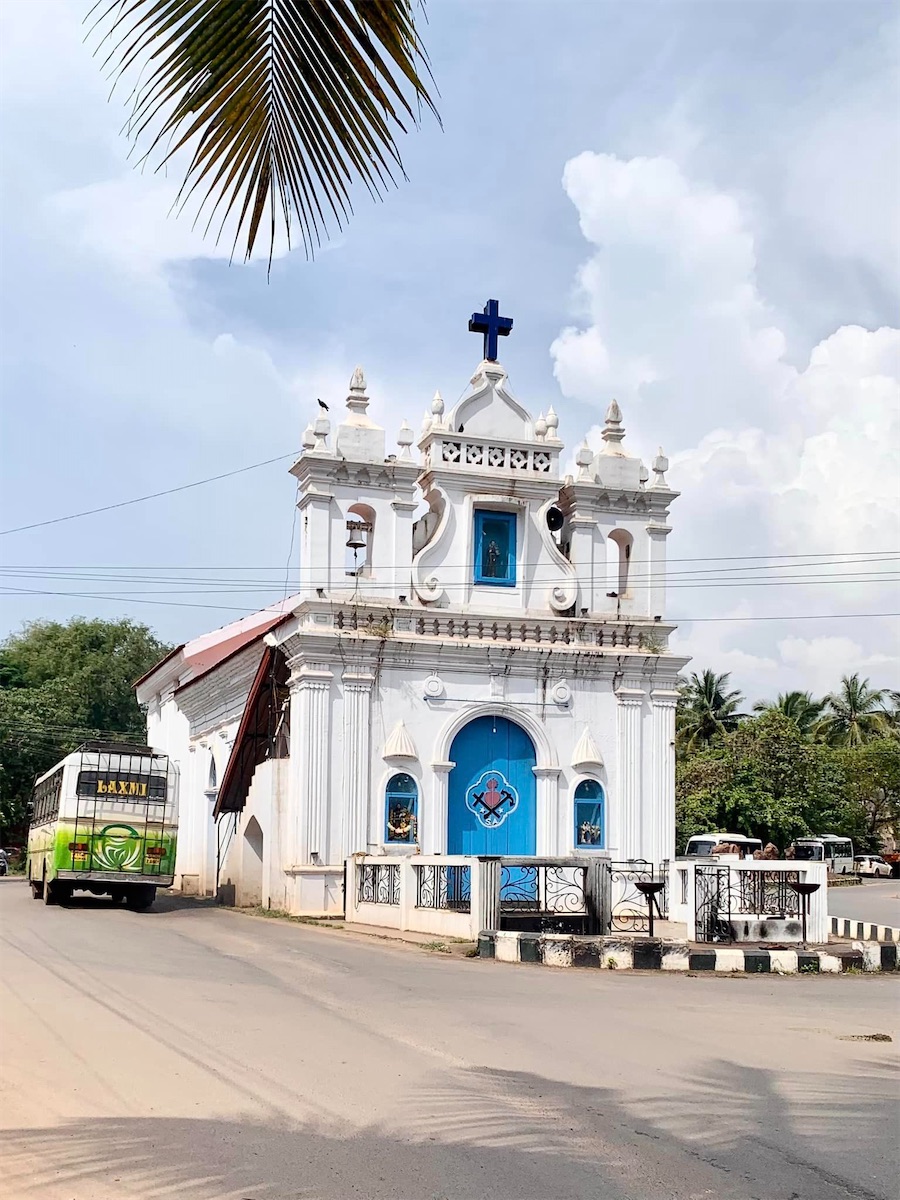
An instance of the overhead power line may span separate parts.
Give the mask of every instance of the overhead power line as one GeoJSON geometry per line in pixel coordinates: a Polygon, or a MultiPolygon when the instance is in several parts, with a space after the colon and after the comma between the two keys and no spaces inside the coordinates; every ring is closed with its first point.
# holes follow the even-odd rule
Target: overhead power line
{"type": "MultiPolygon", "coordinates": [[[[814,620],[837,619],[853,620],[868,619],[884,619],[900,617],[900,612],[867,613],[800,614],[735,617],[691,617],[680,615],[672,615],[665,618],[665,624],[705,622],[734,622],[814,620]]],[[[234,613],[249,617],[246,607],[228,606],[177,601],[133,599],[122,595],[86,593],[82,592],[30,590],[26,592],[18,591],[11,593],[7,589],[7,594],[53,595],[112,601],[134,605],[152,604],[157,606],[186,607],[234,613]]],[[[284,601],[276,601],[264,607],[274,614],[291,611],[291,606],[284,601]]],[[[433,617],[436,613],[426,609],[409,609],[413,614],[433,617]]],[[[333,602],[352,607],[354,600],[348,596],[333,602]]],[[[512,614],[498,614],[496,619],[515,619],[512,614]]],[[[628,622],[629,614],[622,614],[617,620],[628,622]]],[[[613,619],[611,614],[598,614],[596,619],[602,619],[606,615],[613,619]]],[[[646,620],[649,618],[636,616],[632,620],[646,620]]]]}
{"type": "Polygon", "coordinates": [[[133,505],[157,498],[202,486],[206,484],[235,476],[258,468],[298,457],[300,451],[296,451],[203,479],[157,492],[103,506],[0,531],[1,536],[48,526],[133,505]]]}
{"type": "MultiPolygon", "coordinates": [[[[689,562],[762,562],[762,566],[755,568],[721,568],[721,570],[766,569],[766,563],[772,564],[772,569],[787,569],[794,565],[804,565],[789,560],[819,559],[824,561],[805,565],[850,565],[845,560],[864,562],[878,562],[900,557],[900,548],[873,551],[853,552],[826,551],[800,554],[667,557],[666,564],[689,562]]],[[[187,564],[171,565],[136,564],[127,565],[113,564],[81,564],[69,565],[47,564],[6,564],[1,569],[12,572],[27,571],[188,571],[254,571],[283,573],[283,566],[187,564]]],[[[629,561],[631,566],[651,563],[651,560],[632,556],[629,561]]],[[[468,564],[446,563],[441,566],[459,566],[468,564]]],[[[521,565],[530,566],[536,565],[529,560],[521,565]]],[[[293,569],[295,573],[303,569],[299,566],[293,569]]]]}
{"type": "MultiPolygon", "coordinates": [[[[707,567],[683,570],[669,569],[667,564],[659,569],[643,571],[634,569],[634,560],[628,564],[628,589],[646,580],[653,584],[674,580],[672,586],[721,582],[753,583],[760,579],[763,572],[780,572],[763,578],[763,583],[815,579],[840,581],[862,575],[877,581],[890,581],[900,556],[892,554],[879,557],[863,555],[853,559],[841,558],[782,563],[755,563],[737,567],[707,567]],[[860,567],[887,567],[890,571],[858,571],[860,567]],[[850,568],[846,571],[833,570],[818,575],[819,568],[850,568]]],[[[274,587],[276,581],[283,588],[282,570],[270,572],[274,578],[254,577],[248,574],[221,577],[210,575],[165,575],[143,574],[141,568],[122,568],[114,573],[84,568],[46,568],[36,567],[0,567],[0,578],[28,580],[61,580],[69,582],[174,584],[181,590],[189,590],[189,584],[202,584],[207,592],[237,584],[244,589],[274,587]]],[[[587,575],[579,570],[579,577],[595,580],[615,579],[619,572],[619,563],[612,563],[587,575]]],[[[520,563],[521,567],[545,573],[554,579],[558,576],[559,566],[546,562],[540,563],[520,563]]],[[[315,573],[318,583],[324,577],[318,567],[293,569],[288,576],[288,583],[294,582],[297,587],[304,574],[315,573]]],[[[324,585],[347,579],[347,570],[335,567],[324,585]]],[[[440,565],[444,570],[464,569],[469,565],[445,563],[440,565]]],[[[376,581],[360,579],[361,586],[378,586],[376,581]]],[[[255,570],[261,576],[265,568],[236,568],[248,572],[255,570]]]]}

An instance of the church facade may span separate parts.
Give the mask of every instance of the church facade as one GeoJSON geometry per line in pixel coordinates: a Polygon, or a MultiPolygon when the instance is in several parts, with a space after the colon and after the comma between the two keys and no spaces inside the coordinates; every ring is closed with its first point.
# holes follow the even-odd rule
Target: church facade
{"type": "Polygon", "coordinates": [[[287,601],[180,647],[137,684],[138,699],[147,707],[149,743],[173,756],[181,768],[181,819],[176,877],[187,892],[233,894],[234,901],[312,914],[342,911],[343,862],[353,854],[572,855],[607,849],[614,859],[664,860],[674,855],[674,719],[678,671],[686,664],[666,648],[673,626],[665,620],[666,541],[674,492],[666,483],[667,462],[660,451],[649,468],[625,450],[622,415],[615,401],[609,405],[599,454],[582,444],[572,474],[562,475],[559,419],[552,408],[536,417],[512,393],[495,347],[500,318],[492,301],[469,327],[485,331],[485,353],[461,401],[448,411],[437,393],[417,438],[404,422],[389,453],[384,430],[372,418],[361,369],[352,377],[343,417],[334,429],[324,410],[305,432],[303,452],[291,470],[298,484],[300,589],[287,601]]]}

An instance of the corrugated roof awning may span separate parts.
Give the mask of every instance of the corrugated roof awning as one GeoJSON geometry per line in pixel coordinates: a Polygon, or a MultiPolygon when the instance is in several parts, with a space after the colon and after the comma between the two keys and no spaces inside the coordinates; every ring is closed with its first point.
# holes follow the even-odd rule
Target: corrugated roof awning
{"type": "Polygon", "coordinates": [[[288,667],[284,656],[277,648],[266,646],[251,687],[214,807],[215,818],[224,812],[238,812],[243,809],[256,767],[268,758],[284,757],[289,741],[289,707],[287,703],[288,667]]]}

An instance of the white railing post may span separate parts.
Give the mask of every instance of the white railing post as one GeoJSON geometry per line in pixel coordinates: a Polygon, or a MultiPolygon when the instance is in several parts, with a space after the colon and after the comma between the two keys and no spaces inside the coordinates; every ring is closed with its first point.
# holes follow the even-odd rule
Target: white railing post
{"type": "Polygon", "coordinates": [[[417,895],[417,876],[414,859],[405,858],[400,860],[399,869],[399,930],[407,930],[415,927],[415,911],[417,895]]]}
{"type": "Polygon", "coordinates": [[[356,912],[358,889],[358,880],[357,876],[359,861],[357,857],[351,856],[345,860],[345,921],[353,924],[356,920],[356,912]]]}
{"type": "Polygon", "coordinates": [[[495,930],[499,928],[500,905],[500,886],[501,870],[499,858],[481,857],[473,860],[470,875],[470,908],[474,938],[483,930],[495,930]]]}
{"type": "Polygon", "coordinates": [[[801,877],[811,883],[819,883],[819,889],[809,896],[809,906],[807,920],[807,938],[812,944],[827,943],[829,934],[827,880],[827,863],[809,862],[804,864],[801,877]]]}

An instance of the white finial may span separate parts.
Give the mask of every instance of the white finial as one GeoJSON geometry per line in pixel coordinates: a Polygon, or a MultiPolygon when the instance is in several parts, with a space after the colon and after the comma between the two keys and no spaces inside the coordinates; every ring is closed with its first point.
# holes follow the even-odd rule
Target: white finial
{"type": "Polygon", "coordinates": [[[655,477],[652,487],[666,488],[668,486],[665,477],[665,473],[669,467],[669,460],[664,454],[662,447],[659,447],[657,456],[653,459],[652,467],[655,477]]]}
{"type": "Polygon", "coordinates": [[[614,398],[606,411],[605,425],[601,436],[609,449],[613,450],[624,440],[625,432],[622,422],[622,412],[617,402],[614,398]]]}
{"type": "Polygon", "coordinates": [[[349,393],[346,400],[346,405],[349,411],[360,418],[366,418],[366,411],[370,400],[366,394],[366,383],[362,368],[357,365],[350,380],[349,393]]]}
{"type": "Polygon", "coordinates": [[[589,469],[593,461],[594,455],[585,438],[585,440],[582,445],[576,453],[576,463],[579,468],[578,480],[582,481],[589,481],[591,477],[589,469]]]}
{"type": "Polygon", "coordinates": [[[314,447],[316,439],[312,424],[308,424],[303,434],[302,443],[303,448],[307,450],[314,447]]]}
{"type": "Polygon", "coordinates": [[[422,423],[421,432],[422,436],[425,436],[430,430],[432,423],[432,414],[427,411],[424,414],[422,423]]]}
{"type": "Polygon", "coordinates": [[[547,433],[548,425],[543,413],[542,411],[538,416],[534,424],[534,431],[536,438],[542,440],[547,433]]]}
{"type": "Polygon", "coordinates": [[[331,426],[327,416],[322,415],[315,422],[313,429],[315,440],[314,451],[328,453],[327,439],[330,433],[331,426]]]}
{"type": "Polygon", "coordinates": [[[641,460],[639,470],[639,482],[642,487],[644,487],[649,479],[650,473],[645,464],[641,460]]]}
{"type": "Polygon", "coordinates": [[[414,439],[413,430],[404,419],[397,437],[397,442],[401,449],[400,460],[411,460],[410,448],[414,439]]]}
{"type": "Polygon", "coordinates": [[[441,394],[439,390],[436,390],[431,406],[431,410],[435,417],[441,418],[444,412],[444,402],[441,394]]]}
{"type": "Polygon", "coordinates": [[[555,438],[559,423],[559,419],[552,404],[548,411],[546,419],[547,427],[551,437],[555,438]]]}

